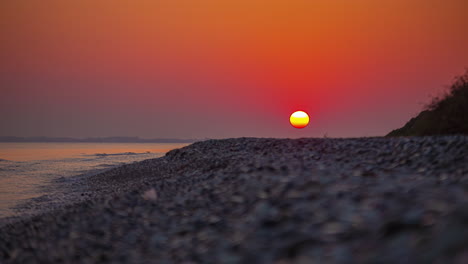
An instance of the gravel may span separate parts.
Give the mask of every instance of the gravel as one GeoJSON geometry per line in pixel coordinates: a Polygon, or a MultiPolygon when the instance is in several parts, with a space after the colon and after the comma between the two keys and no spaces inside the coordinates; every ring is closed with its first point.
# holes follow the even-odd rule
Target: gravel
{"type": "Polygon", "coordinates": [[[331,139],[275,139],[243,138],[205,141],[168,152],[165,157],[122,166],[97,175],[91,175],[73,183],[69,190],[75,200],[64,206],[33,216],[26,216],[0,227],[0,263],[266,263],[459,263],[468,263],[468,136],[440,136],[438,137],[331,139]]]}

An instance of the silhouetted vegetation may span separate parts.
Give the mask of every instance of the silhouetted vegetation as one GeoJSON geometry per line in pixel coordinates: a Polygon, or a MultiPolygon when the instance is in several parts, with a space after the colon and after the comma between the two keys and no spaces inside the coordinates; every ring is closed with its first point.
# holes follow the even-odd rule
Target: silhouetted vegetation
{"type": "Polygon", "coordinates": [[[417,117],[413,118],[402,127],[391,132],[386,136],[414,136],[437,135],[460,134],[468,134],[468,69],[463,75],[456,77],[454,81],[447,92],[441,96],[435,98],[427,105],[425,110],[420,113],[417,117]]]}

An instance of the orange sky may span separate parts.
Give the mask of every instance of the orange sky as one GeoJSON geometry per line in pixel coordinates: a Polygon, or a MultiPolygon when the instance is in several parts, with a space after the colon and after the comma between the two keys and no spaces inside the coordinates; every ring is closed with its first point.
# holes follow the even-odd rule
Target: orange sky
{"type": "Polygon", "coordinates": [[[467,0],[356,0],[290,1],[172,0],[112,0],[106,1],[18,0],[0,2],[0,87],[1,135],[90,136],[184,137],[189,138],[253,136],[281,137],[318,136],[361,136],[382,135],[403,124],[420,110],[431,94],[436,94],[468,65],[467,0]],[[299,131],[289,127],[289,114],[296,109],[306,110],[312,116],[309,127],[299,131]]]}

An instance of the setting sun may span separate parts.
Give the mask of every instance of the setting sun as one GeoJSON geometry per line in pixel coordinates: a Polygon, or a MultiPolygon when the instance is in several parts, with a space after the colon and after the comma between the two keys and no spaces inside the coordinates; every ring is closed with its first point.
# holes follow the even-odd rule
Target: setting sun
{"type": "Polygon", "coordinates": [[[309,122],[309,117],[307,113],[303,111],[297,111],[293,113],[292,113],[290,117],[290,122],[293,127],[298,128],[303,128],[307,126],[309,122]]]}

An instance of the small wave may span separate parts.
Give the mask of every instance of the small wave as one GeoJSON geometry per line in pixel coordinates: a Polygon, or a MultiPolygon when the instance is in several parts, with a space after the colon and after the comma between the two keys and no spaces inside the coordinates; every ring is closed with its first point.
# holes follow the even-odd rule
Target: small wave
{"type": "Polygon", "coordinates": [[[110,153],[112,154],[104,153],[97,153],[92,156],[95,156],[99,157],[114,156],[119,156],[136,155],[140,155],[149,154],[152,152],[146,151],[148,152],[138,153],[132,152],[116,153],[110,153]]]}
{"type": "Polygon", "coordinates": [[[117,164],[100,164],[96,167],[105,168],[112,168],[126,163],[122,162],[121,162],[117,164]]]}

